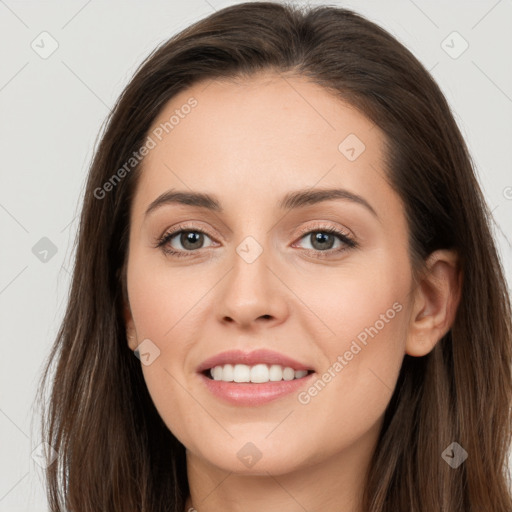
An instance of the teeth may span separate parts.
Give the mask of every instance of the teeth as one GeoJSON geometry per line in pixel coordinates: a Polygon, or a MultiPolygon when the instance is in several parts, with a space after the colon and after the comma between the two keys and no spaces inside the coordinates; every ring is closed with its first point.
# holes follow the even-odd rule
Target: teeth
{"type": "Polygon", "coordinates": [[[274,382],[283,380],[288,381],[305,377],[309,372],[305,370],[295,370],[290,367],[284,367],[275,364],[271,365],[263,364],[258,364],[251,366],[243,364],[227,365],[216,366],[210,370],[210,374],[213,380],[221,380],[227,382],[233,382],[241,383],[245,382],[258,383],[274,382]]]}
{"type": "MultiPolygon", "coordinates": [[[[250,381],[254,383],[264,383],[269,381],[269,370],[266,364],[257,364],[257,365],[250,367],[250,381]]],[[[246,372],[245,365],[236,365],[239,366],[245,366],[241,371],[246,372]]]]}
{"type": "Polygon", "coordinates": [[[269,377],[270,381],[281,381],[283,377],[283,371],[281,366],[279,365],[271,365],[270,369],[269,370],[269,377]]]}

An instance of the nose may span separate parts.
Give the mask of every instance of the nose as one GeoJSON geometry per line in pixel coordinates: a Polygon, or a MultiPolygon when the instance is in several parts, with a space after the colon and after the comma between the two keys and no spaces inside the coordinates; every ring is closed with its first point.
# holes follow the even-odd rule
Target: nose
{"type": "Polygon", "coordinates": [[[265,325],[277,325],[285,321],[288,314],[288,308],[286,298],[286,288],[278,277],[275,271],[269,267],[265,251],[254,261],[246,260],[235,252],[233,260],[233,267],[223,281],[218,298],[218,316],[220,321],[226,323],[233,323],[244,329],[250,329],[260,324],[265,325]]]}

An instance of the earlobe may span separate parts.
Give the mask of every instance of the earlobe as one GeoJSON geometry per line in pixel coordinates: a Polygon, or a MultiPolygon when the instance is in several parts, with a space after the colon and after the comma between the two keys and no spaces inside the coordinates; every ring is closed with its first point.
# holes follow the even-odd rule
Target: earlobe
{"type": "Polygon", "coordinates": [[[426,262],[426,270],[420,279],[415,292],[414,302],[406,344],[406,354],[420,358],[430,352],[434,347],[450,329],[453,324],[460,299],[461,287],[461,278],[458,257],[456,251],[446,250],[438,250],[431,254],[426,262]]]}

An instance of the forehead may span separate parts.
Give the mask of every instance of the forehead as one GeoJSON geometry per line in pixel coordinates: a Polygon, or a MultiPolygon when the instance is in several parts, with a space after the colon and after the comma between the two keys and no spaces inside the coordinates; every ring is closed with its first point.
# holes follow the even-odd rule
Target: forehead
{"type": "MultiPolygon", "coordinates": [[[[232,156],[234,147],[242,147],[245,153],[256,154],[260,161],[267,155],[277,156],[276,152],[286,152],[288,159],[294,154],[300,157],[315,148],[321,148],[338,157],[340,137],[353,133],[377,149],[379,133],[371,134],[375,125],[354,108],[322,87],[300,76],[271,75],[267,74],[248,79],[234,81],[218,80],[200,82],[181,92],[169,101],[154,122],[151,131],[161,131],[157,135],[159,149],[186,145],[187,149],[197,141],[202,144],[195,147],[196,151],[214,146],[218,157],[224,147],[229,149],[232,156]],[[192,109],[188,106],[192,101],[196,104],[192,109]]],[[[153,151],[148,160],[158,156],[160,151],[153,151]]]]}
{"type": "MultiPolygon", "coordinates": [[[[342,186],[351,190],[384,187],[384,135],[374,123],[357,110],[322,87],[302,77],[271,74],[262,74],[254,78],[236,81],[212,80],[197,83],[173,97],[158,115],[148,133],[155,145],[144,159],[136,200],[140,207],[147,204],[164,191],[173,188],[212,192],[229,202],[233,198],[246,199],[246,206],[255,198],[280,198],[292,189],[319,186],[342,186]]],[[[387,190],[388,197],[374,199],[384,207],[392,191],[387,190]]]]}

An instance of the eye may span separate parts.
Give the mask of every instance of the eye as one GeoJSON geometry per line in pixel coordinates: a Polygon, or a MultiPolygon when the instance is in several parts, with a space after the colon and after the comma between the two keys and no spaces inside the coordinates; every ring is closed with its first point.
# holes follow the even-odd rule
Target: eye
{"type": "Polygon", "coordinates": [[[357,242],[349,235],[331,226],[320,227],[313,229],[303,230],[301,240],[304,239],[310,243],[310,248],[306,247],[306,251],[310,253],[316,253],[315,255],[319,257],[325,257],[336,253],[336,254],[358,246],[357,242]],[[332,247],[338,242],[338,246],[336,249],[332,247]]]}
{"type": "MultiPolygon", "coordinates": [[[[322,258],[331,256],[353,248],[358,247],[358,244],[349,234],[331,226],[314,226],[316,227],[302,230],[300,240],[305,239],[310,243],[311,247],[304,250],[315,257],[322,258]],[[337,241],[339,247],[333,248],[337,241]]],[[[180,225],[176,229],[165,233],[157,240],[156,247],[160,248],[167,255],[179,257],[189,257],[199,250],[204,248],[205,237],[211,240],[212,237],[202,230],[191,226],[186,226],[180,225]]]]}
{"type": "Polygon", "coordinates": [[[164,253],[179,257],[192,255],[190,253],[195,252],[196,250],[204,248],[203,246],[205,238],[211,238],[206,232],[195,228],[184,229],[182,225],[177,228],[171,232],[167,232],[157,241],[157,247],[160,247],[164,253]]]}

